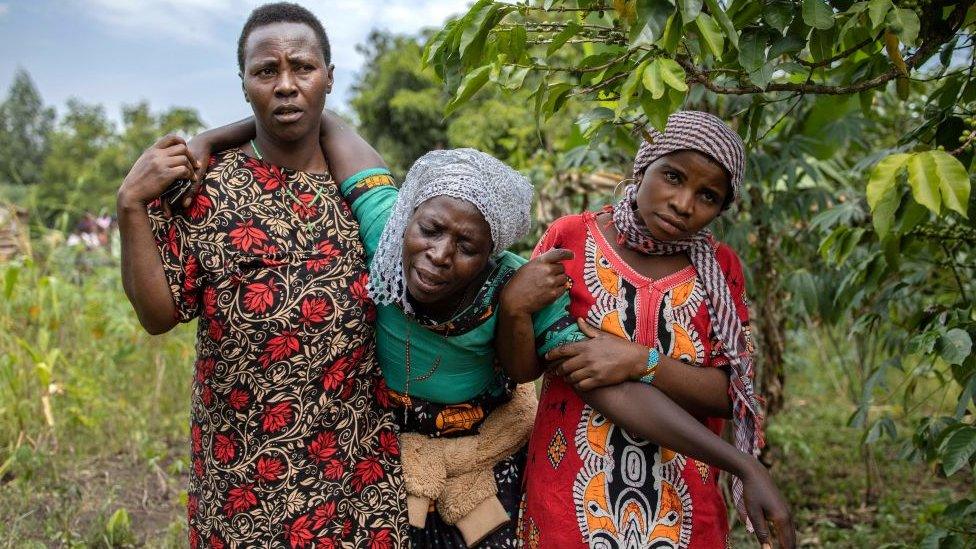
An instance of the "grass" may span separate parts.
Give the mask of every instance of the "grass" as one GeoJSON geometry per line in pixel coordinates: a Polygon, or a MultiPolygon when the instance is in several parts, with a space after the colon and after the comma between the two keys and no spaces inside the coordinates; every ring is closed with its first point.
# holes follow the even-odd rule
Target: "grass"
{"type": "MultiPolygon", "coordinates": [[[[809,334],[793,333],[794,349],[787,354],[787,400],[783,410],[766,423],[769,451],[764,460],[772,463],[772,473],[792,508],[800,547],[842,548],[883,547],[916,547],[934,529],[942,510],[952,501],[976,495],[971,476],[964,473],[951,479],[941,478],[928,466],[899,459],[904,442],[882,439],[863,452],[860,445],[863,430],[846,426],[856,407],[837,384],[841,374],[812,356],[806,357],[800,349],[813,349],[817,342],[809,340],[809,334]]],[[[753,538],[740,524],[733,534],[737,546],[748,546],[753,538]]]]}
{"type": "Polygon", "coordinates": [[[143,333],[121,290],[117,258],[111,253],[81,253],[65,248],[59,233],[49,233],[35,248],[42,261],[24,260],[0,266],[0,513],[0,546],[117,546],[150,540],[153,547],[168,539],[184,541],[181,502],[188,423],[190,373],[194,355],[192,326],[183,326],[170,336],[154,338],[143,333]]]}
{"type": "MultiPolygon", "coordinates": [[[[186,545],[185,502],[190,377],[193,359],[193,326],[183,326],[167,336],[151,337],[142,332],[121,290],[116,253],[81,253],[65,248],[59,233],[50,233],[35,242],[35,261],[21,260],[0,267],[0,547],[182,547],[186,545]]],[[[837,381],[847,378],[795,350],[790,354],[786,408],[769,422],[768,432],[774,475],[794,509],[801,547],[913,547],[931,530],[945,504],[972,490],[971,479],[951,481],[938,478],[923,465],[899,461],[897,443],[888,440],[874,446],[868,461],[859,450],[860,430],[844,426],[854,409],[837,381]]],[[[738,546],[756,546],[740,525],[733,534],[738,546]]],[[[803,342],[805,334],[794,334],[793,341],[803,342]]]]}

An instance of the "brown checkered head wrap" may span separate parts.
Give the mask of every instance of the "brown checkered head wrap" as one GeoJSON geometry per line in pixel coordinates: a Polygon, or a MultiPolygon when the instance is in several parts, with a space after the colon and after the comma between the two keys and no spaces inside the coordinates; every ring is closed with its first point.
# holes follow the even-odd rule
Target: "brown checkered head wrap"
{"type": "Polygon", "coordinates": [[[737,133],[719,118],[709,113],[697,111],[678,111],[668,118],[664,134],[653,128],[649,130],[651,139],[643,141],[635,157],[633,175],[639,184],[648,166],[662,156],[681,150],[692,150],[704,153],[721,166],[729,174],[732,193],[730,204],[740,195],[743,178],[745,159],[744,145],[737,133]]]}
{"type": "MultiPolygon", "coordinates": [[[[621,245],[649,256],[686,254],[695,268],[708,297],[706,302],[713,331],[730,363],[730,395],[732,399],[734,441],[738,449],[751,455],[757,455],[764,442],[762,431],[762,411],[753,387],[754,365],[747,332],[741,322],[725,276],[715,256],[716,242],[708,228],[681,240],[659,240],[649,231],[637,212],[636,201],[638,186],[648,166],[662,156],[680,150],[702,151],[726,169],[730,177],[733,201],[741,190],[744,161],[744,147],[737,134],[718,118],[705,112],[685,111],[670,115],[664,134],[652,130],[652,140],[643,142],[634,161],[634,176],[638,182],[627,186],[623,197],[612,209],[613,222],[618,234],[617,242],[621,245]]],[[[732,499],[748,527],[752,528],[745,510],[741,479],[732,476],[732,499]]]]}

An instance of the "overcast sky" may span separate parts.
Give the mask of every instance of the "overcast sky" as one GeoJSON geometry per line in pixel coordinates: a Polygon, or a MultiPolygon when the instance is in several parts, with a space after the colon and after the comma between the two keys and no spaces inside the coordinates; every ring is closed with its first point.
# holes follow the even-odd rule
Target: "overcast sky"
{"type": "MultiPolygon", "coordinates": [[[[70,96],[105,105],[110,116],[118,120],[120,105],[145,99],[155,111],[171,106],[188,106],[196,108],[209,127],[240,119],[251,112],[241,95],[236,62],[236,40],[251,9],[264,2],[256,0],[0,0],[0,90],[5,96],[17,67],[29,70],[46,104],[61,107],[70,96]]],[[[328,100],[332,106],[344,107],[348,87],[364,61],[355,49],[374,27],[411,34],[424,27],[439,25],[450,16],[464,11],[472,0],[298,0],[321,19],[331,40],[333,61],[336,66],[336,89],[328,100]]]]}

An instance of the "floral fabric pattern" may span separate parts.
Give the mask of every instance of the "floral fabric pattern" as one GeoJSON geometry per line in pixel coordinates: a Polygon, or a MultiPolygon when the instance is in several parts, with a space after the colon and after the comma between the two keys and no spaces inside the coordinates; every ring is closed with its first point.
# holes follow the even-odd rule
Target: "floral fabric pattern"
{"type": "Polygon", "coordinates": [[[158,203],[150,204],[150,216],[180,322],[198,318],[197,353],[191,403],[191,469],[188,506],[190,547],[363,547],[382,549],[405,546],[408,534],[398,448],[392,416],[378,404],[377,391],[384,391],[376,361],[371,321],[376,313],[365,292],[367,277],[356,221],[331,177],[281,168],[247,156],[237,149],[214,156],[199,195],[184,213],[165,220],[158,203]]]}

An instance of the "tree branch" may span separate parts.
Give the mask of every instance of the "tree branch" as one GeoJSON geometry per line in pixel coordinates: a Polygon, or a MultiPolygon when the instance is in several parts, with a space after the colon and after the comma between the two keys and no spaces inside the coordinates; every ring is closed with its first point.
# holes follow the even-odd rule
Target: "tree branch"
{"type": "Polygon", "coordinates": [[[530,11],[553,12],[591,12],[608,11],[614,9],[611,5],[599,5],[587,8],[576,8],[554,7],[546,8],[534,6],[521,6],[518,8],[530,11]]]}
{"type": "Polygon", "coordinates": [[[602,88],[617,81],[621,80],[629,76],[629,73],[625,72],[614,76],[595,85],[579,89],[570,94],[570,96],[576,96],[594,92],[594,91],[598,91],[602,88]]]}
{"type": "Polygon", "coordinates": [[[879,35],[873,38],[870,37],[842,52],[830,58],[817,62],[808,61],[801,59],[797,59],[798,63],[807,67],[816,68],[827,66],[834,62],[847,57],[868,44],[880,39],[881,35],[879,35]]]}
{"type": "MultiPolygon", "coordinates": [[[[717,94],[734,95],[760,94],[767,92],[797,92],[807,94],[838,95],[852,94],[876,88],[881,86],[901,75],[900,71],[893,67],[888,71],[867,80],[846,86],[836,86],[808,83],[772,83],[764,89],[756,85],[734,86],[721,86],[710,80],[701,68],[697,67],[686,56],[680,56],[675,59],[689,75],[688,82],[701,84],[707,89],[717,94]]],[[[968,9],[973,2],[971,1],[958,3],[947,21],[944,29],[929,36],[905,62],[909,69],[915,68],[923,62],[953,35],[964,21],[968,9]]]]}

